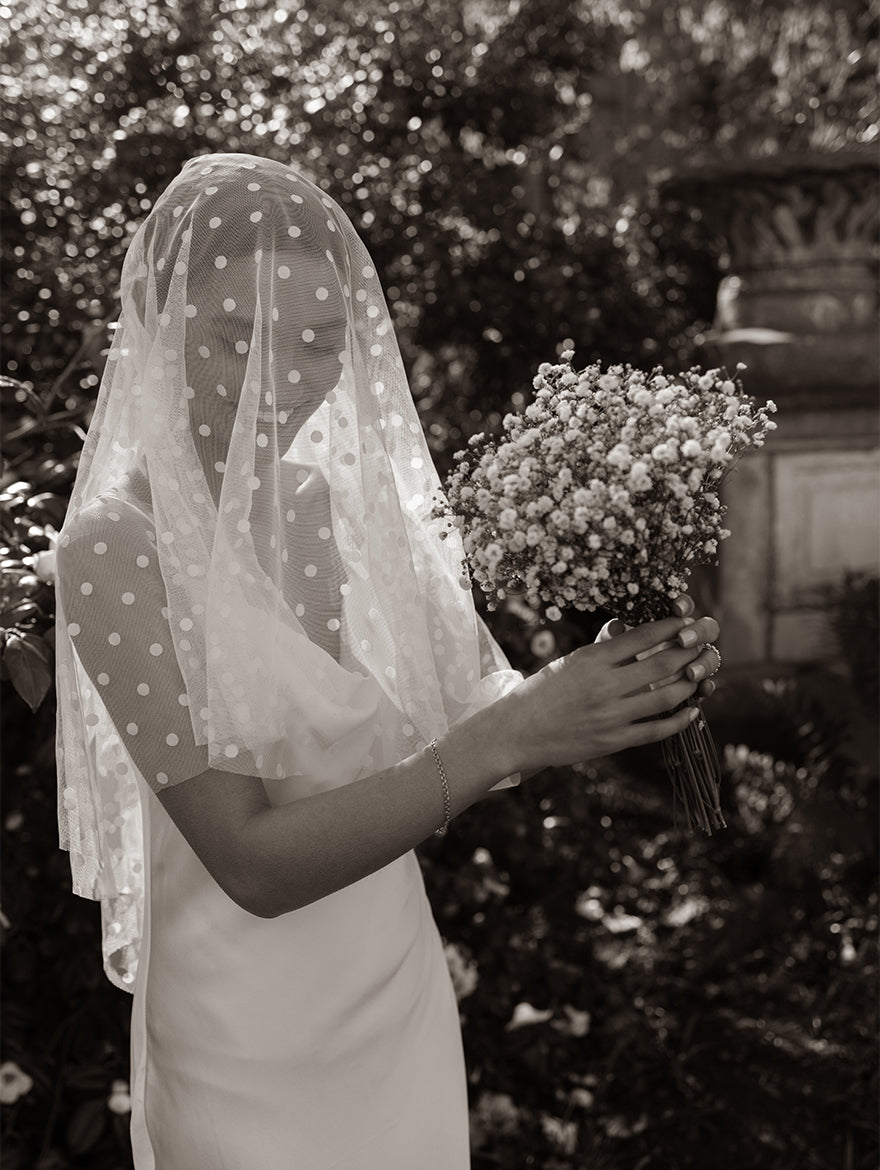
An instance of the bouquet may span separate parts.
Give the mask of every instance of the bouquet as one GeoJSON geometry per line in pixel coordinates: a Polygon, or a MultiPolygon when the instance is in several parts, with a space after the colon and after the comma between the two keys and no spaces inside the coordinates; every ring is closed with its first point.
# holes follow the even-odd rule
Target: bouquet
{"type": "MultiPolygon", "coordinates": [[[[535,397],[522,414],[506,414],[500,436],[474,435],[467,450],[457,454],[445,498],[438,501],[435,512],[460,530],[470,575],[487,595],[490,609],[511,590],[523,592],[528,603],[554,622],[566,606],[582,610],[606,609],[633,625],[667,616],[671,600],[686,590],[691,569],[698,563],[717,562],[718,544],[729,535],[717,489],[746,449],[760,447],[775,424],[768,416],[777,409],[771,400],[760,408],[724,370],[695,368],[671,377],[658,368],[647,374],[626,365],[572,367],[573,350],[566,350],[557,364],[542,363],[534,380],[535,397]]],[[[688,822],[708,831],[724,824],[718,801],[719,774],[716,750],[703,718],[664,744],[664,757],[676,800],[683,804],[688,822]]]]}

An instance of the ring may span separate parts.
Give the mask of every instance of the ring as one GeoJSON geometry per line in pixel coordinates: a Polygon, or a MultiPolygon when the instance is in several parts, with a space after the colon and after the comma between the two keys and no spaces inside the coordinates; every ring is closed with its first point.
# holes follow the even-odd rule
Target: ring
{"type": "Polygon", "coordinates": [[[702,645],[702,649],[711,649],[717,657],[718,661],[716,667],[708,673],[707,677],[711,677],[718,673],[722,664],[722,657],[720,652],[714,643],[706,643],[702,645]]]}

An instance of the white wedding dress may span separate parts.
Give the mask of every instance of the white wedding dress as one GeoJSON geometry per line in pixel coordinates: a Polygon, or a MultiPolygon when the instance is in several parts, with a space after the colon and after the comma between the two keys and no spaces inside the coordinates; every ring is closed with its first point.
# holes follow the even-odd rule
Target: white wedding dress
{"type": "Polygon", "coordinates": [[[458,1011],[448,970],[415,855],[412,851],[382,870],[307,907],[271,920],[258,919],[237,907],[216,885],[151,792],[142,790],[147,847],[147,910],[132,1018],[132,1137],[136,1170],[465,1170],[469,1165],[467,1094],[458,1011]]]}

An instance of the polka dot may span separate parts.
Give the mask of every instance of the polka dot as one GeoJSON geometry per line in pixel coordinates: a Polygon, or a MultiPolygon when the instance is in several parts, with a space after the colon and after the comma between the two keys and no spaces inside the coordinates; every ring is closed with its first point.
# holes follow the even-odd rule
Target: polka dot
{"type": "Polygon", "coordinates": [[[156,779],[159,784],[163,785],[167,784],[169,779],[168,775],[163,772],[158,772],[156,775],[156,779]]]}
{"type": "Polygon", "coordinates": [[[340,593],[344,596],[349,596],[352,591],[350,586],[347,582],[340,585],[340,593]]]}
{"type": "Polygon", "coordinates": [[[304,201],[302,197],[297,194],[290,194],[290,200],[297,204],[302,204],[304,201]]]}
{"type": "Polygon", "coordinates": [[[223,302],[223,307],[225,311],[233,311],[236,307],[236,303],[234,299],[230,298],[226,298],[223,302]]]}
{"type": "Polygon", "coordinates": [[[410,736],[414,734],[414,729],[413,725],[407,723],[403,725],[402,729],[403,735],[410,736]]]}
{"type": "Polygon", "coordinates": [[[370,347],[370,352],[372,356],[379,356],[383,351],[382,346],[378,344],[375,344],[370,347]]]}
{"type": "Polygon", "coordinates": [[[187,304],[184,311],[187,318],[194,318],[197,314],[197,310],[196,306],[191,304],[187,304]]]}
{"type": "Polygon", "coordinates": [[[88,582],[83,582],[80,587],[80,592],[85,596],[90,596],[93,591],[93,587],[92,583],[88,582]]]}
{"type": "Polygon", "coordinates": [[[121,635],[117,632],[111,632],[108,636],[108,643],[113,646],[118,646],[121,642],[121,635]]]}
{"type": "Polygon", "coordinates": [[[193,621],[189,618],[182,618],[179,622],[179,628],[184,631],[188,631],[192,630],[193,626],[193,621]]]}
{"type": "Polygon", "coordinates": [[[166,312],[164,312],[159,315],[158,320],[158,324],[162,327],[167,327],[170,323],[171,319],[169,314],[166,312]]]}
{"type": "Polygon", "coordinates": [[[295,519],[296,514],[294,509],[289,509],[286,513],[286,519],[288,523],[292,523],[295,519]]]}
{"type": "Polygon", "coordinates": [[[327,621],[327,627],[330,631],[335,632],[339,630],[341,624],[337,618],[333,618],[327,621]]]}
{"type": "Polygon", "coordinates": [[[380,311],[378,307],[374,305],[370,305],[367,309],[367,316],[372,319],[378,316],[380,311]]]}
{"type": "Polygon", "coordinates": [[[174,733],[169,733],[166,737],[166,744],[169,746],[177,746],[179,742],[179,737],[174,733]]]}
{"type": "Polygon", "coordinates": [[[287,380],[292,384],[296,384],[300,382],[301,378],[301,373],[297,370],[290,370],[287,376],[287,380]]]}
{"type": "Polygon", "coordinates": [[[329,294],[327,288],[321,286],[316,289],[315,294],[316,298],[320,301],[324,301],[328,298],[329,294]]]}
{"type": "Polygon", "coordinates": [[[126,729],[127,733],[134,736],[138,734],[138,724],[131,722],[127,724],[126,729]]]}
{"type": "Polygon", "coordinates": [[[268,444],[268,437],[264,434],[257,434],[256,442],[257,446],[261,448],[265,448],[268,444]]]}
{"type": "Polygon", "coordinates": [[[237,522],[236,527],[239,532],[244,533],[248,533],[250,530],[250,525],[249,521],[245,519],[242,519],[237,522]]]}
{"type": "Polygon", "coordinates": [[[98,555],[102,555],[106,553],[107,549],[107,544],[104,542],[99,542],[94,545],[93,552],[98,555]]]}
{"type": "Polygon", "coordinates": [[[254,223],[258,223],[262,218],[262,212],[256,211],[249,216],[250,222],[254,223]]]}
{"type": "Polygon", "coordinates": [[[292,238],[297,238],[301,236],[301,229],[297,226],[293,225],[287,228],[288,235],[292,238]]]}
{"type": "Polygon", "coordinates": [[[181,706],[188,707],[189,705],[189,696],[185,693],[181,693],[183,694],[178,695],[177,701],[181,706]]]}
{"type": "Polygon", "coordinates": [[[135,600],[135,596],[132,592],[127,592],[122,594],[121,599],[122,603],[126,605],[132,605],[135,600]]]}
{"type": "Polygon", "coordinates": [[[147,696],[150,692],[150,686],[146,683],[139,683],[137,686],[137,693],[143,697],[147,696]]]}
{"type": "Polygon", "coordinates": [[[317,567],[313,564],[309,564],[305,566],[304,571],[305,576],[311,578],[317,575],[317,567]]]}
{"type": "Polygon", "coordinates": [[[356,293],[356,299],[360,302],[366,301],[368,295],[366,289],[359,289],[356,293]]]}
{"type": "Polygon", "coordinates": [[[351,451],[342,456],[341,461],[342,465],[350,466],[354,465],[356,461],[355,455],[351,451]]]}
{"type": "Polygon", "coordinates": [[[78,635],[81,631],[81,628],[78,623],[69,623],[67,626],[67,632],[69,636],[74,637],[78,635]]]}
{"type": "Polygon", "coordinates": [[[208,437],[211,433],[211,427],[206,424],[201,424],[198,429],[199,436],[208,437]]]}
{"type": "Polygon", "coordinates": [[[308,344],[315,340],[315,333],[312,329],[308,328],[301,333],[302,340],[308,344]]]}
{"type": "Polygon", "coordinates": [[[313,443],[318,444],[322,443],[324,437],[322,432],[318,430],[314,430],[310,435],[310,439],[313,443]]]}
{"type": "Polygon", "coordinates": [[[245,340],[240,340],[235,343],[234,349],[240,354],[244,354],[248,352],[249,345],[245,340]]]}
{"type": "Polygon", "coordinates": [[[216,391],[220,396],[225,397],[228,395],[228,391],[226,387],[222,384],[217,384],[216,391]]]}
{"type": "Polygon", "coordinates": [[[216,257],[214,262],[216,269],[224,269],[227,265],[228,261],[226,256],[221,254],[216,257]]]}
{"type": "Polygon", "coordinates": [[[174,218],[178,218],[183,211],[183,205],[178,205],[180,206],[175,207],[172,213],[174,218]]]}
{"type": "Polygon", "coordinates": [[[235,758],[239,753],[239,749],[235,745],[229,744],[224,749],[224,754],[229,758],[235,758]]]}
{"type": "Polygon", "coordinates": [[[186,274],[187,270],[187,264],[183,261],[179,261],[175,264],[174,271],[175,275],[182,275],[186,274]]]}
{"type": "Polygon", "coordinates": [[[278,277],[285,280],[289,278],[291,274],[291,270],[287,265],[282,265],[278,267],[277,272],[278,277]]]}
{"type": "Polygon", "coordinates": [[[217,461],[214,465],[214,470],[219,473],[224,474],[226,470],[226,465],[224,461],[217,461]]]}
{"type": "Polygon", "coordinates": [[[261,190],[261,186],[258,182],[249,183],[247,189],[253,192],[261,190]]]}
{"type": "Polygon", "coordinates": [[[97,675],[97,681],[100,685],[104,686],[108,684],[110,680],[109,675],[104,672],[97,675]]]}
{"type": "Polygon", "coordinates": [[[149,563],[149,559],[146,555],[141,555],[136,558],[136,563],[138,567],[144,568],[148,567],[149,563]]]}
{"type": "Polygon", "coordinates": [[[211,354],[209,347],[203,345],[198,348],[199,355],[203,358],[208,358],[211,354]]]}
{"type": "Polygon", "coordinates": [[[221,225],[222,221],[221,217],[217,216],[213,216],[209,221],[209,228],[214,229],[218,228],[221,225]]]}
{"type": "Polygon", "coordinates": [[[298,603],[295,608],[295,613],[297,617],[302,617],[305,613],[305,607],[302,603],[298,603]]]}
{"type": "Polygon", "coordinates": [[[320,540],[328,540],[331,535],[331,531],[328,527],[324,526],[319,528],[317,534],[320,540]]]}
{"type": "Polygon", "coordinates": [[[151,655],[157,657],[163,653],[163,648],[161,644],[157,643],[151,644],[149,649],[151,655]]]}
{"type": "Polygon", "coordinates": [[[370,278],[375,275],[375,271],[371,265],[367,265],[362,268],[362,275],[366,278],[370,278]]]}

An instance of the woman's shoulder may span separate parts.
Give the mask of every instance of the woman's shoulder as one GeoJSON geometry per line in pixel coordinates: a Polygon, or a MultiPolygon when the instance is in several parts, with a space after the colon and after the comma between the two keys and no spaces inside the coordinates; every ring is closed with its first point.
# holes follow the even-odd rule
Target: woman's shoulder
{"type": "Polygon", "coordinates": [[[118,567],[120,563],[130,561],[143,569],[155,562],[155,527],[151,518],[131,501],[107,491],[69,514],[63,525],[56,552],[56,577],[60,588],[72,580],[81,578],[87,573],[100,573],[102,565],[118,567]]]}

